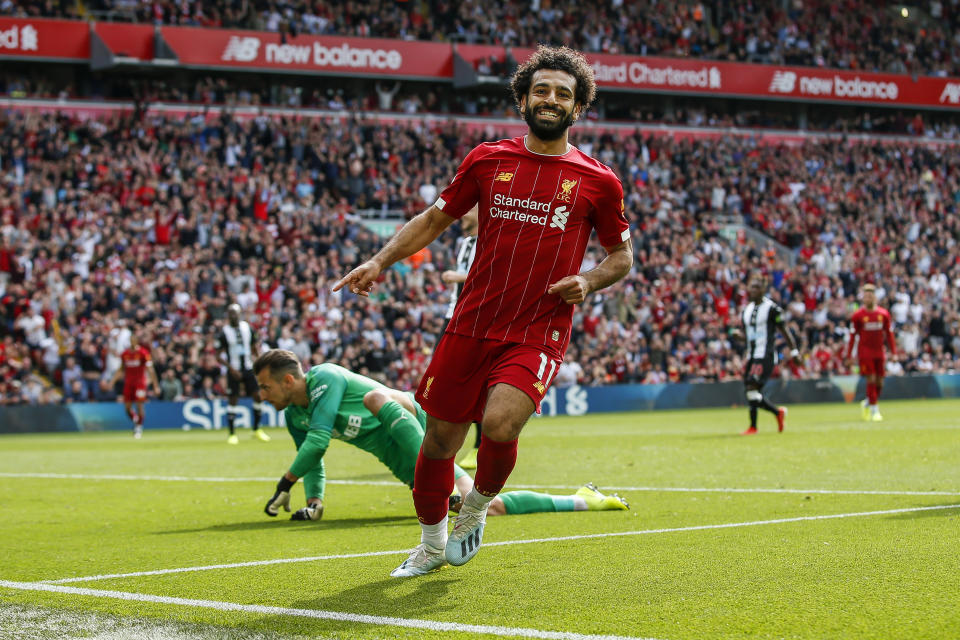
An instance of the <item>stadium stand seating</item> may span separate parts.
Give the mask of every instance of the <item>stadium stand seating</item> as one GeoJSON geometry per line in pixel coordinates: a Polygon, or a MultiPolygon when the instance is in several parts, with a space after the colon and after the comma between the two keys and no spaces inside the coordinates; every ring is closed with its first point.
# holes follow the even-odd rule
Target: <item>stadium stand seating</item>
{"type": "Polygon", "coordinates": [[[0,1],[0,15],[76,18],[279,31],[294,37],[301,33],[532,46],[539,42],[568,45],[581,50],[595,52],[684,57],[910,74],[960,76],[960,5],[940,0],[907,9],[903,3],[860,0],[759,2],[744,0],[669,3],[646,0],[609,0],[589,4],[572,0],[500,0],[496,2],[436,0],[397,2],[386,0],[347,3],[315,0],[234,0],[230,2],[202,0],[139,2],[135,0],[89,0],[81,4],[71,0],[37,2],[22,0],[0,1]]]}
{"type": "MultiPolygon", "coordinates": [[[[370,209],[403,210],[410,217],[430,203],[481,134],[452,122],[391,124],[334,119],[175,117],[140,112],[85,120],[9,110],[0,128],[0,398],[7,403],[57,401],[61,396],[38,382],[38,374],[54,382],[69,400],[101,398],[98,382],[113,337],[131,327],[145,332],[168,398],[222,395],[224,380],[215,352],[215,333],[228,301],[238,300],[269,345],[293,349],[304,358],[329,359],[407,389],[415,386],[438,336],[448,292],[438,275],[452,263],[456,224],[424,253],[391,269],[376,291],[378,305],[329,291],[335,281],[383,241],[358,213],[370,209]]],[[[895,141],[811,140],[802,145],[763,144],[748,136],[703,140],[638,133],[621,136],[579,131],[574,142],[616,170],[623,182],[638,261],[623,285],[595,296],[577,312],[567,375],[582,384],[739,379],[741,350],[728,338],[749,270],[767,272],[808,355],[804,369],[790,374],[810,376],[845,372],[846,319],[863,281],[877,282],[896,323],[901,352],[892,372],[955,372],[960,354],[960,221],[960,157],[953,146],[895,141]],[[771,250],[757,238],[777,239],[782,250],[771,250]],[[731,220],[742,223],[741,233],[729,234],[731,220]]],[[[603,257],[595,245],[586,263],[603,257]]]]}

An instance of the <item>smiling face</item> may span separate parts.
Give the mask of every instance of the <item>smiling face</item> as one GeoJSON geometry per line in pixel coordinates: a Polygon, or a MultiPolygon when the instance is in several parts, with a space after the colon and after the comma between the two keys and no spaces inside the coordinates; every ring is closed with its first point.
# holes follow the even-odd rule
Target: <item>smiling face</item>
{"type": "Polygon", "coordinates": [[[560,138],[579,116],[582,109],[575,101],[576,80],[572,75],[563,71],[548,69],[540,69],[534,73],[529,91],[521,102],[521,113],[530,128],[530,132],[542,141],[551,141],[560,138]]]}

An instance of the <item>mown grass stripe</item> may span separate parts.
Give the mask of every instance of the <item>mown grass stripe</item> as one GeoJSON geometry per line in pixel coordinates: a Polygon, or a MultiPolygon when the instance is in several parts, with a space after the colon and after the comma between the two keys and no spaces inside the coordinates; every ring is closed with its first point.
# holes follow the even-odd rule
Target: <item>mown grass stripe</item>
{"type": "MultiPolygon", "coordinates": [[[[933,490],[920,491],[902,490],[846,489],[748,488],[726,487],[667,487],[645,486],[612,486],[604,485],[603,489],[610,491],[664,492],[714,493],[755,493],[788,494],[908,496],[960,496],[960,492],[933,490]]],[[[234,482],[276,482],[276,477],[208,477],[100,474],[32,473],[0,472],[0,478],[103,480],[134,481],[193,482],[227,483],[234,482]]],[[[328,479],[326,484],[361,486],[386,486],[401,487],[400,481],[337,480],[328,479]]],[[[524,484],[510,484],[509,489],[553,489],[576,490],[584,485],[524,484]]]]}
{"type": "Polygon", "coordinates": [[[519,637],[549,640],[654,640],[632,636],[593,634],[543,630],[530,628],[467,624],[429,620],[367,615],[343,612],[244,604],[198,599],[193,599],[107,590],[100,590],[48,584],[0,580],[0,587],[19,590],[49,592],[63,594],[212,609],[222,611],[246,612],[263,615],[300,617],[334,621],[445,632],[458,632],[509,637],[519,637]]]}
{"type": "MultiPolygon", "coordinates": [[[[486,547],[512,546],[527,544],[560,542],[567,541],[695,531],[746,527],[800,522],[875,516],[952,509],[960,509],[960,504],[914,507],[862,512],[805,516],[733,523],[714,524],[620,532],[612,532],[504,541],[485,543],[486,547]]],[[[411,549],[290,558],[153,570],[136,572],[76,577],[40,581],[36,584],[62,584],[134,577],[258,566],[340,559],[344,559],[407,554],[411,549]]]]}

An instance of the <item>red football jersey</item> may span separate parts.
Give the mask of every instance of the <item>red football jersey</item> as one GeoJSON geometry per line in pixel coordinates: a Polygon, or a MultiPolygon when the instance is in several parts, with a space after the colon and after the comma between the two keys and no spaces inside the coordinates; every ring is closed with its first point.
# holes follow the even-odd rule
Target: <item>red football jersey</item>
{"type": "Polygon", "coordinates": [[[882,358],[884,354],[884,340],[888,342],[891,354],[895,354],[896,350],[895,343],[891,327],[891,318],[889,312],[881,307],[875,307],[872,311],[862,307],[852,314],[850,339],[847,350],[847,358],[851,355],[855,341],[859,338],[858,353],[859,358],[882,358]]]}
{"type": "Polygon", "coordinates": [[[136,348],[129,348],[124,351],[121,356],[124,369],[124,374],[125,384],[144,384],[146,380],[146,366],[151,363],[151,358],[149,350],[142,345],[136,348]]]}
{"type": "Polygon", "coordinates": [[[542,345],[562,356],[569,341],[573,308],[558,296],[546,294],[550,285],[565,277],[579,272],[592,229],[596,228],[601,245],[609,248],[630,239],[624,211],[622,185],[611,169],[572,146],[565,154],[554,156],[538,154],[527,150],[523,136],[477,146],[468,154],[450,185],[441,194],[435,205],[450,217],[459,218],[479,204],[479,227],[475,258],[447,330],[461,335],[507,342],[542,345]]]}

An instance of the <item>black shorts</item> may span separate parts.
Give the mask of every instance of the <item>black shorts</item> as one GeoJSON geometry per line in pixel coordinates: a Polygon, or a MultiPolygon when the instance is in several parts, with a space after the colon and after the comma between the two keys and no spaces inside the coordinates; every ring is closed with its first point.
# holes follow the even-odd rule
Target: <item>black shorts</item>
{"type": "Polygon", "coordinates": [[[241,369],[241,377],[238,381],[228,374],[228,395],[232,397],[241,395],[241,389],[245,390],[244,397],[250,397],[259,392],[259,386],[252,369],[241,369]]]}
{"type": "Polygon", "coordinates": [[[763,387],[769,379],[772,373],[774,366],[774,360],[772,356],[760,359],[756,358],[749,359],[746,365],[744,373],[744,384],[748,386],[756,386],[758,389],[763,387]]]}

